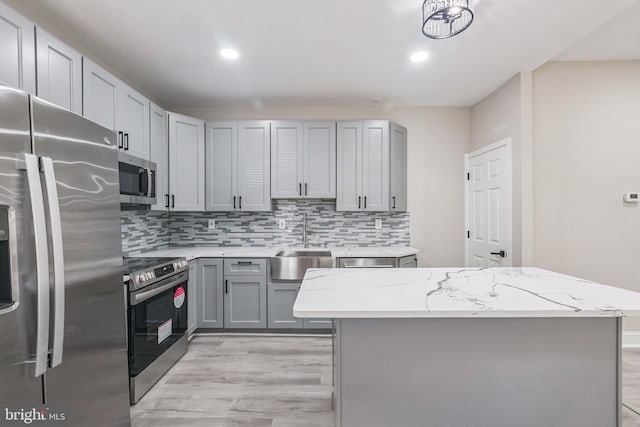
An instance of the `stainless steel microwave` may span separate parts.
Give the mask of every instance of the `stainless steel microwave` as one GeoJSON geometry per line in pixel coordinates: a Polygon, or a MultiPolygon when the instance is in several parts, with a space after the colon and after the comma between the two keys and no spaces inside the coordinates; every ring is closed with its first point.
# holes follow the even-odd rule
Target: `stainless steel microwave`
{"type": "Polygon", "coordinates": [[[119,170],[120,192],[120,200],[122,204],[151,205],[156,203],[156,163],[142,159],[123,153],[119,153],[119,170]]]}

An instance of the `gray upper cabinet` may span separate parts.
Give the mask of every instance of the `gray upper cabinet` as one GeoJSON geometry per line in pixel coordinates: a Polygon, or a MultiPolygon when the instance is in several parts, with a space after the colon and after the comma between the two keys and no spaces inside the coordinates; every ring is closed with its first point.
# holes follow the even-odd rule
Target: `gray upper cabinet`
{"type": "Polygon", "coordinates": [[[336,198],[336,122],[310,122],[304,124],[303,174],[304,180],[303,196],[311,198],[336,198]]]}
{"type": "Polygon", "coordinates": [[[122,84],[119,94],[118,109],[118,129],[124,132],[124,150],[129,154],[144,159],[149,160],[150,143],[150,138],[149,134],[150,130],[149,124],[150,116],[149,112],[150,104],[149,100],[131,88],[126,85],[122,84]]]}
{"type": "Polygon", "coordinates": [[[302,187],[304,179],[303,170],[303,123],[299,122],[272,121],[271,126],[271,194],[272,198],[284,198],[289,199],[302,197],[303,193],[302,187]]]}
{"type": "Polygon", "coordinates": [[[224,328],[267,328],[267,285],[266,276],[257,275],[249,276],[237,276],[233,275],[224,277],[225,284],[224,305],[224,328]]]}
{"type": "Polygon", "coordinates": [[[362,175],[363,183],[362,187],[363,195],[362,206],[364,211],[389,211],[389,205],[390,169],[389,136],[389,122],[385,121],[367,121],[363,123],[362,162],[362,175]]]}
{"type": "Polygon", "coordinates": [[[407,209],[407,129],[394,123],[390,124],[390,140],[391,160],[390,164],[391,182],[390,186],[391,204],[391,211],[405,212],[407,209]]]}
{"type": "Polygon", "coordinates": [[[169,163],[168,158],[169,154],[168,137],[168,125],[167,114],[163,109],[150,102],[150,160],[156,164],[156,189],[157,203],[151,206],[151,210],[165,210],[169,208],[169,163]]]}
{"type": "Polygon", "coordinates": [[[40,28],[36,28],[37,88],[37,94],[40,98],[79,114],[82,114],[82,56],[76,51],[40,28]]]}
{"type": "Polygon", "coordinates": [[[35,28],[34,24],[2,3],[0,3],[0,45],[0,83],[35,94],[36,90],[35,35],[35,28]]]}
{"type": "Polygon", "coordinates": [[[134,90],[87,58],[83,58],[83,115],[88,118],[118,133],[118,144],[120,151],[146,160],[150,159],[150,104],[149,100],[134,90]]]}
{"type": "MultiPolygon", "coordinates": [[[[83,116],[94,121],[103,126],[115,131],[118,130],[117,125],[118,97],[120,81],[112,75],[85,57],[83,60],[83,116]]],[[[121,144],[120,137],[118,143],[121,144]]]]}
{"type": "Polygon", "coordinates": [[[171,210],[178,211],[203,211],[205,207],[204,174],[205,170],[204,121],[175,113],[169,113],[169,158],[170,200],[171,210]]]}
{"type": "Polygon", "coordinates": [[[198,276],[197,281],[197,299],[198,303],[197,316],[197,324],[198,328],[223,328],[224,324],[224,310],[223,306],[224,302],[223,259],[199,259],[197,266],[197,272],[198,276]]]}
{"type": "Polygon", "coordinates": [[[337,180],[338,184],[336,206],[336,211],[357,211],[362,210],[362,141],[363,122],[338,122],[337,127],[337,180]]]}
{"type": "Polygon", "coordinates": [[[336,207],[338,211],[399,211],[406,210],[406,129],[386,121],[366,121],[362,122],[338,122],[337,133],[338,165],[337,170],[338,183],[336,207]],[[392,132],[397,144],[393,153],[391,138],[392,132]],[[392,209],[394,197],[396,209],[392,209]],[[391,176],[393,170],[396,176],[391,176]]]}
{"type": "Polygon", "coordinates": [[[270,123],[266,121],[253,121],[251,122],[209,122],[206,126],[206,211],[271,211],[270,158],[270,123]]]}
{"type": "Polygon", "coordinates": [[[276,121],[271,123],[271,198],[336,198],[336,122],[292,122],[276,121]]]}

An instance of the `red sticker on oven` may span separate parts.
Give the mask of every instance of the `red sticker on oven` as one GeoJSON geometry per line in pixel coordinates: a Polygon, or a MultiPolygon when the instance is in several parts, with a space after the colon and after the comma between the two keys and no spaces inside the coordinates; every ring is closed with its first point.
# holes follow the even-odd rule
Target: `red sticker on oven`
{"type": "Polygon", "coordinates": [[[185,290],[183,287],[179,287],[175,290],[174,295],[174,305],[176,308],[180,308],[184,304],[185,298],[185,290]]]}

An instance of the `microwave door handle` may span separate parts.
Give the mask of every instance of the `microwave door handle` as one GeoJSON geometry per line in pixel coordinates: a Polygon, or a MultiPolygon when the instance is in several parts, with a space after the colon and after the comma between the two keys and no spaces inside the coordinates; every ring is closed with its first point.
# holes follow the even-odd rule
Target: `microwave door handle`
{"type": "Polygon", "coordinates": [[[147,173],[148,181],[146,197],[151,197],[152,189],[152,180],[153,174],[151,168],[147,168],[147,173]]]}
{"type": "Polygon", "coordinates": [[[52,254],[54,270],[53,336],[52,337],[52,350],[50,362],[50,367],[56,367],[62,362],[64,338],[65,308],[65,281],[62,228],[61,219],[61,214],[54,167],[52,159],[48,157],[41,158],[45,180],[48,205],[49,207],[49,218],[52,248],[52,254]]]}
{"type": "Polygon", "coordinates": [[[35,266],[37,290],[36,321],[36,339],[34,377],[39,377],[47,371],[49,328],[49,291],[49,263],[44,202],[39,171],[38,158],[32,154],[25,154],[25,161],[30,200],[31,203],[35,245],[35,266]]]}

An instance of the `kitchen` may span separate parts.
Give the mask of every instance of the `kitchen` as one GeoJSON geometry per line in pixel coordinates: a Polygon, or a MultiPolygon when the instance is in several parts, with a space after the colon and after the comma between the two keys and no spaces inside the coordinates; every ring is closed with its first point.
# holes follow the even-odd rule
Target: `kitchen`
{"type": "MultiPolygon", "coordinates": [[[[552,339],[565,343],[581,331],[591,331],[592,348],[576,346],[565,350],[585,366],[605,366],[597,391],[612,398],[595,405],[595,394],[576,401],[593,409],[564,420],[564,425],[631,425],[640,419],[633,374],[640,327],[636,290],[635,256],[638,252],[637,167],[638,58],[634,20],[640,13],[638,2],[627,0],[613,6],[597,0],[549,6],[530,2],[518,7],[488,0],[473,2],[469,28],[443,41],[424,36],[422,2],[340,2],[260,5],[218,2],[99,2],[6,0],[0,4],[0,26],[7,41],[0,81],[44,101],[6,89],[2,105],[23,105],[16,119],[3,107],[3,153],[12,153],[5,167],[26,177],[24,215],[16,215],[12,197],[0,196],[4,258],[1,319],[19,311],[16,296],[25,296],[29,333],[15,332],[27,352],[31,393],[43,392],[50,409],[66,411],[70,425],[87,425],[92,414],[101,414],[103,425],[390,425],[462,425],[447,403],[473,400],[479,382],[435,400],[432,389],[420,391],[435,404],[427,415],[415,410],[400,416],[391,397],[356,400],[365,384],[376,391],[381,384],[343,374],[336,384],[336,369],[358,370],[346,361],[359,357],[356,332],[359,316],[387,331],[389,313],[427,334],[434,317],[452,318],[427,339],[450,353],[431,352],[432,362],[470,363],[466,345],[440,337],[437,331],[454,331],[458,320],[470,331],[482,324],[466,314],[497,319],[497,313],[528,319],[572,317],[577,329],[568,332],[560,320],[552,339]],[[567,310],[504,296],[523,283],[534,294],[545,288],[514,274],[500,275],[501,290],[487,290],[482,279],[455,275],[464,267],[514,268],[554,286],[552,300],[575,308],[567,310]],[[504,179],[496,206],[476,208],[470,195],[492,190],[482,187],[475,172],[485,167],[504,179]],[[59,379],[76,356],[88,381],[105,382],[91,397],[85,385],[66,384],[59,379]],[[614,286],[589,294],[580,281],[566,281],[527,268],[535,267],[614,286]],[[82,352],[102,329],[114,360],[82,352]],[[499,219],[500,239],[482,236],[482,217],[499,219]],[[79,148],[85,140],[110,141],[110,156],[79,148]],[[316,279],[306,268],[328,268],[343,276],[316,279]],[[34,322],[36,309],[49,305],[50,323],[34,322]],[[394,419],[366,419],[372,403],[394,419]],[[47,103],[75,112],[100,126],[93,128],[47,103]],[[33,255],[38,269],[25,267],[19,249],[33,255]],[[37,292],[28,283],[48,283],[51,289],[28,302],[37,292]],[[603,315],[613,321],[600,329],[585,324],[603,315]],[[421,273],[437,278],[440,268],[450,268],[448,279],[427,280],[421,273]],[[578,306],[557,296],[565,291],[582,300],[578,306]],[[448,305],[475,297],[476,307],[448,305]],[[481,296],[464,288],[464,279],[476,284],[481,296]],[[617,335],[614,354],[602,349],[617,335]],[[334,346],[338,336],[351,337],[348,345],[334,346]],[[109,364],[109,371],[97,370],[95,359],[109,364]],[[76,147],[58,150],[63,138],[76,147]],[[88,207],[89,198],[109,208],[88,207]],[[95,170],[72,168],[89,162],[95,170]],[[28,290],[18,295],[20,281],[28,290]]],[[[534,383],[549,392],[547,401],[523,392],[533,379],[525,376],[511,398],[498,393],[512,386],[496,379],[481,385],[512,411],[499,420],[491,415],[500,405],[468,409],[476,425],[544,425],[522,402],[540,400],[540,411],[561,420],[551,393],[585,375],[534,383]],[[528,412],[528,422],[514,417],[528,412]]],[[[4,407],[26,410],[36,405],[11,387],[0,387],[4,407]]],[[[485,365],[501,374],[518,355],[500,348],[504,362],[485,365]]],[[[535,367],[555,366],[560,346],[553,345],[535,367]]],[[[415,390],[415,385],[400,372],[394,390],[415,390]]],[[[410,348],[415,337],[402,342],[396,333],[381,340],[410,348]]],[[[489,340],[500,327],[477,331],[489,340]]],[[[367,374],[380,366],[361,364],[367,374]]],[[[516,339],[526,329],[508,330],[516,339]]],[[[483,375],[468,371],[477,382],[483,375]]]]}

